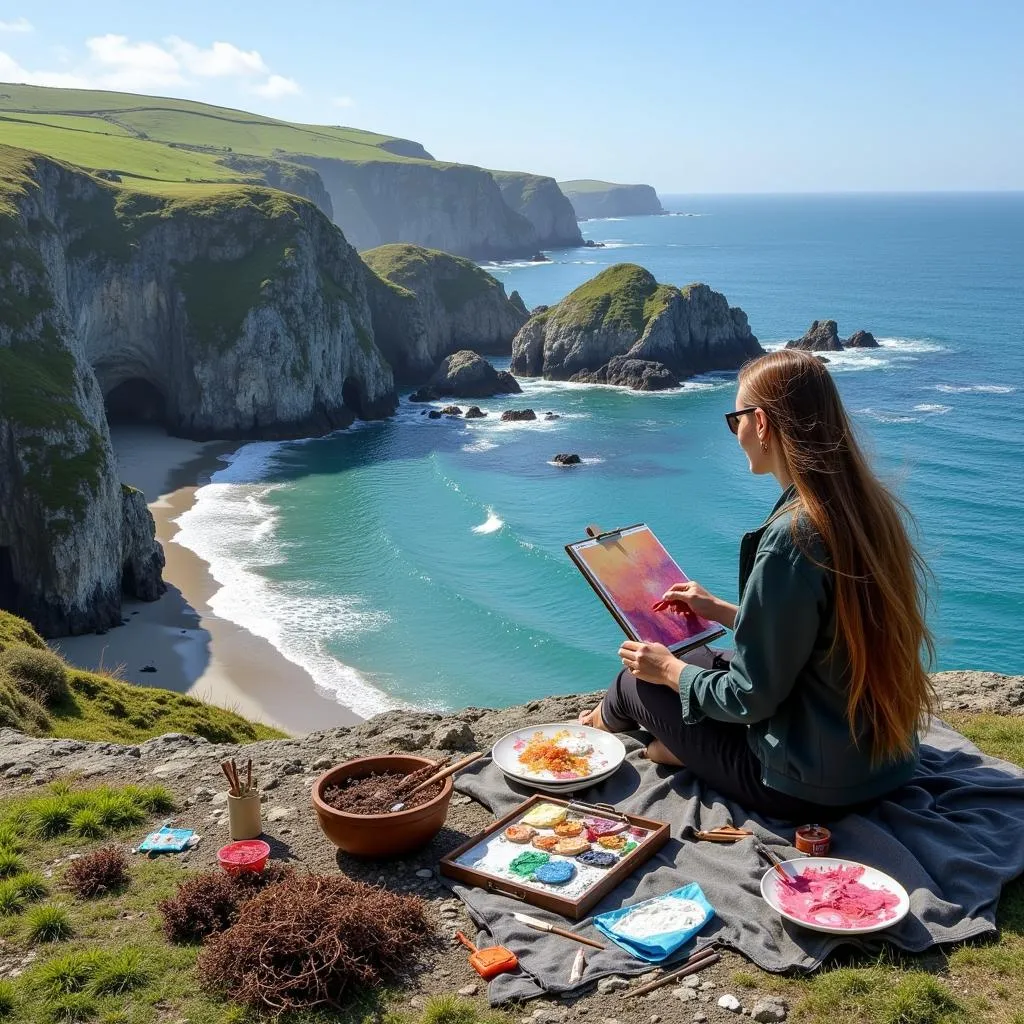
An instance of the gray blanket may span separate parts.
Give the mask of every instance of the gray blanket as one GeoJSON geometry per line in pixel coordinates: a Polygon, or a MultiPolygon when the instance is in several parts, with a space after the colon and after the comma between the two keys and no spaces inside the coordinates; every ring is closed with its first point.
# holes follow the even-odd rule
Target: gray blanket
{"type": "MultiPolygon", "coordinates": [[[[748,815],[699,783],[691,773],[655,766],[641,757],[641,743],[624,735],[628,758],[611,780],[577,795],[582,801],[611,803],[621,810],[672,823],[672,837],[661,851],[600,903],[594,913],[601,913],[667,892],[689,882],[698,881],[718,916],[673,958],[678,961],[710,941],[733,948],[767,971],[813,970],[844,941],[868,951],[878,949],[884,940],[911,952],[992,933],[1001,887],[1024,871],[1024,770],[986,755],[944,723],[935,722],[923,740],[920,770],[914,780],[864,815],[853,814],[831,824],[834,855],[870,864],[898,879],[911,894],[911,912],[901,923],[882,934],[853,940],[804,930],[784,922],[759,896],[759,883],[765,867],[748,840],[731,846],[691,840],[692,830],[730,822],[751,828],[783,857],[793,857],[792,829],[748,815]]],[[[497,977],[488,989],[492,1005],[573,990],[608,974],[639,974],[651,969],[610,942],[602,952],[520,925],[511,916],[516,909],[564,925],[558,916],[476,888],[452,884],[481,932],[480,942],[506,944],[520,956],[522,971],[497,977]],[[571,964],[579,948],[586,948],[587,966],[580,984],[569,986],[571,964]]],[[[455,787],[487,806],[497,816],[507,814],[532,793],[510,784],[488,758],[462,773],[455,787]]],[[[589,920],[569,926],[600,940],[589,920]]]]}

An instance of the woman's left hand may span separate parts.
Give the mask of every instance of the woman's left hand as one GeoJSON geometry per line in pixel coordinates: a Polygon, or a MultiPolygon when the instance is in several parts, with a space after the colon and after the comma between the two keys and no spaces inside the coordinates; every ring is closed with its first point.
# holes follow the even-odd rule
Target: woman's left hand
{"type": "Polygon", "coordinates": [[[678,682],[683,662],[672,654],[665,645],[632,641],[624,641],[618,652],[623,665],[637,678],[653,684],[667,686],[674,689],[678,687],[678,682]]]}

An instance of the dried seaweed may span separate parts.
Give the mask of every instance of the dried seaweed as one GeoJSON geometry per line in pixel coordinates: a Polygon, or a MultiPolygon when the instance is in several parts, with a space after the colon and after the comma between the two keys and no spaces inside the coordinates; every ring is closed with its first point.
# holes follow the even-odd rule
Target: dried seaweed
{"type": "Polygon", "coordinates": [[[81,898],[92,898],[110,893],[127,885],[130,875],[129,860],[124,851],[116,846],[108,846],[96,850],[73,861],[64,876],[64,883],[81,898]]]}
{"type": "Polygon", "coordinates": [[[209,942],[198,961],[202,980],[244,1005],[274,1014],[320,1006],[340,1007],[351,986],[375,986],[398,977],[430,933],[420,899],[337,876],[295,876],[261,893],[241,906],[236,922],[209,942]]]}

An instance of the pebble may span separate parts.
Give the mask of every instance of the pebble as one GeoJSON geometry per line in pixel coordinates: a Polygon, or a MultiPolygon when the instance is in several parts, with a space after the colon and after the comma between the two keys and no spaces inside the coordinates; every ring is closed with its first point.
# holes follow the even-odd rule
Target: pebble
{"type": "Polygon", "coordinates": [[[698,1011],[693,1018],[694,1024],[704,1024],[707,1020],[707,1016],[703,1011],[698,1011]]]}
{"type": "Polygon", "coordinates": [[[298,818],[298,809],[293,807],[276,806],[269,809],[266,814],[266,821],[273,823],[293,820],[298,818]]]}
{"type": "Polygon", "coordinates": [[[649,1024],[660,1024],[662,1019],[661,1015],[657,1014],[652,1014],[649,1018],[649,1024]]]}
{"type": "Polygon", "coordinates": [[[697,989],[701,983],[699,978],[695,975],[692,975],[685,978],[682,983],[682,986],[693,989],[697,989]]]}
{"type": "Polygon", "coordinates": [[[741,1010],[741,1005],[738,999],[733,994],[725,993],[717,1000],[717,1005],[721,1008],[737,1013],[741,1010]]]}
{"type": "Polygon", "coordinates": [[[433,877],[433,870],[426,868],[415,871],[416,877],[424,879],[429,879],[433,877]]]}
{"type": "Polygon", "coordinates": [[[312,763],[311,768],[314,771],[325,771],[334,766],[334,760],[329,757],[321,757],[312,763]]]}
{"type": "Polygon", "coordinates": [[[710,991],[716,987],[715,983],[710,981],[706,981],[700,984],[700,989],[703,991],[710,991]]]}
{"type": "Polygon", "coordinates": [[[697,993],[694,989],[686,987],[680,987],[673,990],[672,995],[684,1002],[694,1001],[697,997],[697,993]]]}
{"type": "Polygon", "coordinates": [[[597,990],[599,994],[606,995],[629,988],[629,983],[627,979],[620,976],[611,976],[600,979],[597,984],[597,990]]]}
{"type": "Polygon", "coordinates": [[[265,791],[270,791],[277,788],[280,784],[280,779],[275,776],[270,776],[261,783],[261,789],[265,791]]]}
{"type": "Polygon", "coordinates": [[[458,989],[458,995],[465,997],[470,997],[476,995],[478,992],[478,985],[474,982],[469,984],[465,985],[458,989]]]}
{"type": "Polygon", "coordinates": [[[773,1024],[773,1022],[781,1022],[786,1020],[788,1007],[784,999],[777,996],[768,996],[757,1001],[751,1011],[751,1019],[761,1024],[773,1024]]]}

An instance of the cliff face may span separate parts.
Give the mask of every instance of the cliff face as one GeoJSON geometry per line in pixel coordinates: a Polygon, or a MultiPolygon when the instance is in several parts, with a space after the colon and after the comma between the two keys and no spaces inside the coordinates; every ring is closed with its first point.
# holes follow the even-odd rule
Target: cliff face
{"type": "Polygon", "coordinates": [[[336,221],[349,241],[360,251],[393,242],[407,242],[473,258],[507,258],[532,255],[539,247],[536,232],[531,222],[504,203],[499,187],[490,173],[477,167],[449,164],[373,160],[361,162],[319,158],[298,154],[288,158],[316,169],[330,196],[336,221]]]}
{"type": "Polygon", "coordinates": [[[370,269],[368,289],[376,343],[388,359],[398,380],[410,382],[426,379],[444,357],[463,348],[498,354],[510,354],[512,339],[528,317],[506,296],[503,284],[468,260],[418,246],[396,243],[363,252],[362,257],[370,269]]]}
{"type": "Polygon", "coordinates": [[[531,317],[514,339],[511,371],[518,376],[538,376],[649,388],[671,386],[678,379],[706,371],[737,369],[746,359],[763,353],[742,310],[729,306],[724,296],[699,283],[683,289],[659,284],[647,270],[633,264],[617,264],[580,287],[556,305],[531,317]]]}
{"type": "Polygon", "coordinates": [[[665,212],[653,187],[642,184],[631,185],[589,180],[578,180],[559,183],[559,187],[570,201],[579,220],[595,218],[661,214],[665,212]]]}
{"type": "Polygon", "coordinates": [[[333,220],[333,208],[330,197],[318,173],[311,168],[292,162],[242,154],[233,154],[218,161],[223,165],[248,175],[258,177],[262,184],[308,199],[316,205],[328,218],[333,220]]]}
{"type": "Polygon", "coordinates": [[[536,232],[538,248],[552,248],[581,246],[583,242],[573,206],[552,178],[521,172],[491,171],[499,186],[503,200],[510,208],[528,220],[536,232]]]}
{"type": "Polygon", "coordinates": [[[312,205],[262,189],[187,189],[183,197],[152,196],[121,189],[42,157],[0,146],[0,487],[0,603],[31,620],[46,635],[76,633],[118,623],[122,588],[141,597],[156,596],[162,559],[140,499],[122,492],[111,454],[103,394],[137,385],[159,396],[168,429],[191,438],[305,435],[394,410],[393,375],[373,341],[363,265],[338,232],[312,205]]]}

